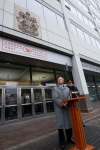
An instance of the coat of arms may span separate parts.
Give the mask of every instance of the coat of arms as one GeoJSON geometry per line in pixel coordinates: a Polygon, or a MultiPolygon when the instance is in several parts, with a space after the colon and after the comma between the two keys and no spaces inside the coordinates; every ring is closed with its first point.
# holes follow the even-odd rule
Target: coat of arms
{"type": "Polygon", "coordinates": [[[39,36],[39,29],[40,27],[38,17],[32,14],[31,12],[19,9],[17,9],[16,14],[16,19],[17,29],[25,33],[35,36],[39,36]]]}

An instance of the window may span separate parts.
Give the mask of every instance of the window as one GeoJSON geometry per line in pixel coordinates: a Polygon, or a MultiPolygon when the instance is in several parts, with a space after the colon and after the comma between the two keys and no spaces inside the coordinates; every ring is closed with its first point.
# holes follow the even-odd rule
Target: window
{"type": "Polygon", "coordinates": [[[93,48],[100,48],[100,44],[99,41],[92,37],[87,33],[78,28],[73,25],[71,25],[72,27],[71,26],[72,31],[77,38],[77,34],[79,39],[81,42],[88,44],[86,45],[92,45],[93,48]]]}
{"type": "Polygon", "coordinates": [[[49,9],[45,7],[44,10],[44,14],[46,22],[46,28],[48,39],[49,42],[53,43],[62,47],[66,47],[66,37],[67,35],[64,22],[63,17],[60,16],[54,12],[49,9]]]}
{"type": "Polygon", "coordinates": [[[96,42],[97,46],[100,50],[100,43],[97,39],[96,42]]]}
{"type": "Polygon", "coordinates": [[[94,25],[92,21],[91,21],[87,18],[84,16],[83,19],[85,24],[89,26],[89,27],[94,29],[94,25]]]}
{"type": "Polygon", "coordinates": [[[90,28],[94,28],[94,25],[92,21],[91,21],[86,17],[79,11],[77,9],[72,6],[71,9],[72,13],[81,21],[85,23],[86,25],[92,27],[90,28]]]}
{"type": "Polygon", "coordinates": [[[8,120],[17,119],[18,115],[17,106],[17,88],[8,88],[8,86],[5,90],[5,106],[6,104],[5,112],[5,116],[6,120],[8,120]]]}
{"type": "Polygon", "coordinates": [[[26,8],[26,0],[15,0],[15,2],[16,4],[25,8],[26,8]]]}
{"type": "Polygon", "coordinates": [[[41,25],[42,28],[46,28],[45,20],[43,12],[43,8],[42,4],[41,4],[38,2],[34,0],[27,0],[27,9],[32,12],[34,13],[32,14],[34,14],[38,17],[40,18],[37,18],[41,20],[39,21],[41,25]],[[38,10],[38,11],[37,12],[37,10],[38,10]]]}
{"type": "Polygon", "coordinates": [[[77,10],[73,7],[71,7],[71,10],[74,15],[77,16],[77,10]]]}
{"type": "Polygon", "coordinates": [[[58,15],[57,16],[57,22],[58,34],[62,36],[66,37],[66,31],[64,21],[62,17],[58,15]]]}
{"type": "Polygon", "coordinates": [[[55,33],[58,33],[57,26],[57,21],[56,14],[52,11],[49,9],[45,7],[44,10],[45,19],[46,19],[47,30],[51,31],[55,33]],[[51,22],[52,22],[52,23],[51,24],[51,22]]]}
{"type": "Polygon", "coordinates": [[[84,42],[84,32],[79,29],[77,29],[79,37],[82,42],[84,42]]]}
{"type": "Polygon", "coordinates": [[[77,29],[74,25],[70,25],[73,26],[71,28],[74,35],[77,36],[77,29]]]}
{"type": "MultiPolygon", "coordinates": [[[[4,11],[7,11],[12,14],[14,13],[14,1],[10,0],[6,0],[5,2],[4,0],[4,6],[2,8],[4,7],[4,11]]],[[[3,0],[0,0],[1,1],[3,0]]]]}
{"type": "Polygon", "coordinates": [[[2,25],[3,21],[3,10],[0,9],[0,25],[2,25]]]}
{"type": "Polygon", "coordinates": [[[88,8],[79,0],[78,1],[78,3],[81,9],[85,9],[83,10],[88,11],[88,8]]]}
{"type": "Polygon", "coordinates": [[[3,9],[4,4],[4,0],[0,0],[0,9],[3,9]]]}
{"type": "Polygon", "coordinates": [[[86,41],[89,45],[91,45],[90,36],[86,33],[84,33],[86,41]]]}
{"type": "Polygon", "coordinates": [[[84,15],[83,19],[84,23],[89,26],[89,24],[88,20],[84,15]]]}
{"type": "Polygon", "coordinates": [[[0,82],[1,80],[0,84],[4,84],[5,85],[11,82],[13,82],[20,85],[21,84],[27,84],[25,85],[30,84],[30,78],[29,67],[24,67],[19,65],[15,65],[8,63],[3,63],[5,64],[1,63],[0,64],[0,82]]]}
{"type": "Polygon", "coordinates": [[[46,105],[47,111],[48,113],[53,112],[54,112],[54,106],[52,98],[52,89],[45,89],[45,93],[46,105]]]}
{"type": "Polygon", "coordinates": [[[10,28],[13,28],[13,23],[14,19],[13,21],[14,18],[13,14],[9,13],[5,11],[4,10],[4,14],[3,25],[10,28]]]}
{"type": "Polygon", "coordinates": [[[94,48],[98,47],[96,45],[96,44],[95,40],[92,36],[91,40],[94,48]]]}
{"type": "Polygon", "coordinates": [[[97,8],[97,7],[96,3],[92,0],[89,0],[91,4],[97,8]]]}
{"type": "Polygon", "coordinates": [[[96,16],[95,22],[96,21],[99,26],[100,26],[100,18],[99,20],[96,16]]]}
{"type": "Polygon", "coordinates": [[[65,0],[65,7],[69,10],[71,10],[71,7],[69,3],[65,0]]]}
{"type": "Polygon", "coordinates": [[[89,6],[92,12],[95,12],[95,7],[94,9],[93,5],[90,4],[89,6]]]}
{"type": "Polygon", "coordinates": [[[60,0],[55,0],[58,2],[60,2],[60,0]]]}
{"type": "Polygon", "coordinates": [[[0,107],[2,104],[2,90],[0,88],[0,107]]]}
{"type": "Polygon", "coordinates": [[[33,90],[34,94],[34,100],[35,108],[35,112],[37,115],[40,114],[44,113],[43,99],[42,93],[42,89],[35,89],[33,90]]]}
{"type": "Polygon", "coordinates": [[[77,12],[78,17],[82,22],[83,20],[83,15],[79,12],[77,12]]]}
{"type": "Polygon", "coordinates": [[[37,68],[32,68],[32,81],[33,85],[44,85],[48,83],[54,83],[55,80],[53,71],[50,69],[49,70],[45,69],[38,68],[36,69],[37,68]]]}
{"type": "Polygon", "coordinates": [[[90,27],[94,29],[94,25],[90,20],[89,23],[90,27]]]}

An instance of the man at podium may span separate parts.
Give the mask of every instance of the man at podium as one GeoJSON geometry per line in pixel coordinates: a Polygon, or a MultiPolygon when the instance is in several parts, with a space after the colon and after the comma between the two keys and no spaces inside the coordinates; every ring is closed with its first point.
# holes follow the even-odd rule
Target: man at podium
{"type": "Polygon", "coordinates": [[[67,85],[67,86],[70,90],[71,94],[71,98],[75,98],[80,95],[78,90],[76,86],[75,86],[73,81],[72,80],[68,80],[67,85]]]}
{"type": "Polygon", "coordinates": [[[57,80],[57,84],[54,88],[53,91],[53,95],[54,105],[56,116],[57,125],[58,133],[59,141],[60,149],[63,150],[65,149],[66,141],[67,138],[67,143],[72,143],[71,136],[72,138],[72,129],[71,120],[70,111],[70,107],[68,106],[66,101],[69,99],[70,99],[70,92],[69,88],[65,85],[64,84],[64,79],[63,77],[59,77],[57,80]]]}

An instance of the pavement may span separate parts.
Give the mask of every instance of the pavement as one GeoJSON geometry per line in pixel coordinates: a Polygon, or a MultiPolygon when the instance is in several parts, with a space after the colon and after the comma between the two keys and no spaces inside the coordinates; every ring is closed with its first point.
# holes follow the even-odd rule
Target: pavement
{"type": "MultiPolygon", "coordinates": [[[[39,118],[34,118],[27,120],[22,121],[9,124],[1,125],[0,128],[0,150],[58,150],[58,138],[56,128],[55,116],[54,115],[50,115],[48,116],[47,116],[39,118]]],[[[100,104],[99,102],[99,106],[94,109],[91,113],[82,114],[83,116],[84,122],[86,126],[85,128],[86,130],[87,138],[87,142],[90,144],[94,145],[94,146],[96,150],[100,150],[100,110],[99,108],[100,104]]],[[[66,150],[73,146],[71,145],[67,145],[66,148],[66,150]]]]}

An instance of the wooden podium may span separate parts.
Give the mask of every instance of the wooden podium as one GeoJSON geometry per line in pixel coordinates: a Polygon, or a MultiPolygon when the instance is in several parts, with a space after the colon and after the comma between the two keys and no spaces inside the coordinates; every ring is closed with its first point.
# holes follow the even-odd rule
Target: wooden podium
{"type": "Polygon", "coordinates": [[[80,110],[78,106],[78,103],[82,100],[86,100],[86,97],[84,96],[79,96],[81,97],[73,98],[72,99],[68,101],[68,103],[70,107],[71,112],[72,124],[73,131],[75,142],[75,146],[69,150],[95,150],[95,148],[91,145],[87,144],[86,137],[86,135],[85,130],[83,126],[83,122],[80,110]]]}

